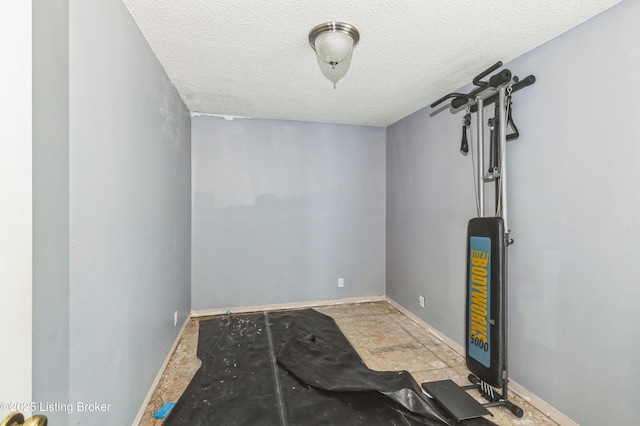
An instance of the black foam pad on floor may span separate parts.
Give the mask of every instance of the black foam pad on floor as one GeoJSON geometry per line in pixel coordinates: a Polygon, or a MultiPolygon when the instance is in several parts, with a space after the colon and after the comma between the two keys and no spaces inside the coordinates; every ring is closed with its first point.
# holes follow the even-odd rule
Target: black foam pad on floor
{"type": "MultiPolygon", "coordinates": [[[[210,320],[201,321],[197,355],[203,364],[163,424],[164,426],[229,425],[292,426],[296,425],[405,426],[455,424],[444,411],[421,393],[419,387],[407,372],[377,372],[369,370],[332,319],[313,310],[251,314],[232,314],[210,320]]],[[[464,425],[494,425],[491,421],[482,418],[460,422],[464,425]]]]}

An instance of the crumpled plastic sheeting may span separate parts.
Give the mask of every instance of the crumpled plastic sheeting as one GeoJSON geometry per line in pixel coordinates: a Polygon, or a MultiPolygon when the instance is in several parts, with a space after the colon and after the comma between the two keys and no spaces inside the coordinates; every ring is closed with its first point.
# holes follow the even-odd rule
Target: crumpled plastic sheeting
{"type": "Polygon", "coordinates": [[[302,316],[290,322],[283,336],[277,362],[302,381],[316,388],[334,392],[378,391],[409,411],[423,417],[420,423],[434,425],[453,425],[458,424],[468,426],[496,425],[485,418],[469,419],[458,423],[450,417],[448,413],[432,399],[425,395],[411,374],[406,371],[375,371],[368,368],[331,318],[313,311],[313,314],[302,316]]]}
{"type": "Polygon", "coordinates": [[[375,371],[368,368],[348,342],[336,342],[335,331],[330,330],[333,320],[327,317],[327,324],[319,329],[318,324],[314,326],[316,332],[311,334],[309,325],[300,320],[292,323],[285,333],[278,356],[278,362],[299,379],[311,386],[329,391],[339,392],[378,391],[410,411],[432,421],[433,425],[444,425],[451,424],[446,413],[431,399],[424,394],[409,372],[375,371]]]}

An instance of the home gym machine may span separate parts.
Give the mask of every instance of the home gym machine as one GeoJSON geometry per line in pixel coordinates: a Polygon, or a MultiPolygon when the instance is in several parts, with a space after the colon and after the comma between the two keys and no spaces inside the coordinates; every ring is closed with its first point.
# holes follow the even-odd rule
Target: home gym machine
{"type": "Polygon", "coordinates": [[[507,254],[509,245],[513,244],[508,223],[506,142],[518,138],[519,134],[512,117],[512,94],[534,83],[536,78],[532,75],[520,80],[506,68],[483,81],[485,77],[502,67],[502,62],[498,62],[474,78],[473,83],[476,87],[469,94],[451,93],[431,104],[432,109],[451,98],[450,108],[454,113],[466,107],[466,113],[463,119],[461,153],[466,156],[469,151],[469,140],[466,134],[470,132],[472,112],[476,112],[477,126],[475,149],[471,142],[472,162],[475,150],[474,177],[477,213],[478,217],[471,219],[468,225],[467,249],[465,347],[466,366],[470,372],[469,380],[472,384],[461,387],[450,380],[423,383],[421,387],[458,421],[480,417],[491,413],[486,408],[500,406],[508,408],[516,417],[523,417],[523,410],[508,400],[507,324],[507,254]],[[485,169],[484,120],[484,107],[495,103],[494,116],[488,120],[489,132],[489,167],[485,169]],[[495,183],[493,215],[485,215],[485,183],[495,183]],[[487,402],[480,403],[465,391],[476,388],[487,402]],[[513,133],[506,134],[509,127],[513,133]]]}

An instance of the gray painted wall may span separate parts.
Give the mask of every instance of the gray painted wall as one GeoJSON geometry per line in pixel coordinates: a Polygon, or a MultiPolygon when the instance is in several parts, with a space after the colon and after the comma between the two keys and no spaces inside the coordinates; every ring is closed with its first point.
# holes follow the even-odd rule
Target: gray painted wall
{"type": "Polygon", "coordinates": [[[466,226],[469,218],[475,216],[475,210],[472,165],[470,157],[462,157],[459,152],[461,117],[443,113],[429,117],[430,110],[424,109],[402,120],[387,128],[387,220],[386,224],[387,252],[386,294],[425,319],[431,324],[457,341],[462,340],[464,321],[462,307],[465,297],[464,291],[466,226]],[[425,296],[426,310],[418,310],[420,294],[425,296]]]}
{"type": "Polygon", "coordinates": [[[192,309],[204,309],[385,294],[385,251],[385,132],[384,128],[269,120],[227,120],[211,116],[193,117],[192,173],[193,199],[192,269],[192,309]],[[340,277],[345,278],[345,286],[338,289],[337,282],[340,277]]]}
{"type": "MultiPolygon", "coordinates": [[[[39,402],[65,402],[69,400],[69,186],[69,53],[68,0],[33,0],[33,219],[33,356],[32,360],[33,378],[33,400],[39,402]]],[[[68,416],[65,412],[56,411],[47,413],[50,424],[68,424],[68,416]]]]}
{"type": "Polygon", "coordinates": [[[122,3],[108,0],[72,0],[67,3],[36,2],[34,80],[34,247],[34,308],[34,321],[34,370],[34,396],[43,401],[73,404],[73,414],[52,413],[55,423],[81,425],[130,425],[190,309],[190,114],[122,3]],[[111,404],[107,413],[77,412],[77,402],[111,404]],[[175,310],[179,315],[177,327],[172,323],[175,310]],[[60,389],[49,380],[60,380],[60,389]]]}
{"type": "MultiPolygon", "coordinates": [[[[640,33],[636,27],[640,17],[640,2],[627,1],[506,65],[519,76],[536,75],[537,84],[514,95],[514,117],[523,136],[508,146],[510,169],[510,224],[516,243],[510,250],[509,336],[511,377],[582,425],[635,425],[640,414],[638,356],[640,344],[633,330],[640,320],[636,302],[640,297],[638,255],[640,251],[640,201],[637,190],[640,130],[637,125],[640,107],[633,99],[640,91],[640,33]]],[[[465,226],[474,213],[471,159],[458,155],[462,114],[452,115],[447,111],[430,118],[431,109],[426,108],[387,128],[387,294],[462,344],[464,307],[465,226]],[[418,294],[427,296],[427,310],[418,309],[418,294]]]]}

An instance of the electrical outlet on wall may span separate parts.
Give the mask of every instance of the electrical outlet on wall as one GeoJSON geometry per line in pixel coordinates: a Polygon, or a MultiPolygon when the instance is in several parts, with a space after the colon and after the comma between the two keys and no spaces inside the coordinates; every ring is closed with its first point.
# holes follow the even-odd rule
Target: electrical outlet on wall
{"type": "Polygon", "coordinates": [[[174,314],[174,327],[178,326],[177,325],[178,315],[178,311],[175,311],[174,314]]]}
{"type": "Polygon", "coordinates": [[[420,295],[419,298],[419,304],[421,308],[425,308],[425,297],[422,295],[420,295]]]}
{"type": "Polygon", "coordinates": [[[344,287],[344,278],[339,278],[338,281],[338,287],[344,287]]]}

